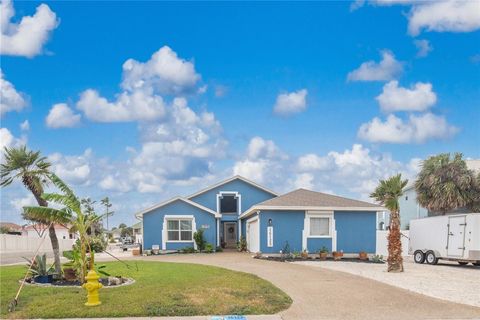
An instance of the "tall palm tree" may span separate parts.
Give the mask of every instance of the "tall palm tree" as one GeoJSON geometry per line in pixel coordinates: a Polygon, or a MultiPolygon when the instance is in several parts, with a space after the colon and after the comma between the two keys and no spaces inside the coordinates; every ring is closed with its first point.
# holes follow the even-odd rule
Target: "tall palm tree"
{"type": "MultiPolygon", "coordinates": [[[[8,186],[17,180],[21,181],[26,188],[33,194],[39,206],[48,207],[48,202],[41,197],[45,187],[48,183],[51,165],[45,157],[41,156],[40,151],[35,152],[27,149],[26,146],[16,147],[9,148],[5,147],[4,152],[5,158],[4,162],[0,166],[0,186],[4,187],[8,186]]],[[[50,222],[57,222],[47,218],[43,220],[34,220],[49,226],[49,235],[54,255],[55,267],[56,274],[61,274],[61,266],[58,239],[55,230],[55,226],[50,222]]]]}
{"type": "Polygon", "coordinates": [[[109,211],[112,206],[112,205],[110,202],[108,197],[105,197],[105,198],[101,200],[101,204],[105,206],[106,210],[105,215],[106,217],[107,231],[111,231],[109,229],[109,225],[108,220],[109,216],[113,215],[114,213],[113,211],[109,211]]]}
{"type": "Polygon", "coordinates": [[[473,210],[477,207],[480,201],[480,177],[476,177],[474,172],[468,168],[460,153],[456,153],[452,158],[449,153],[443,153],[429,158],[423,162],[421,171],[418,175],[415,185],[418,203],[432,212],[438,212],[444,214],[449,211],[459,208],[466,207],[473,210]]]}
{"type": "Polygon", "coordinates": [[[381,180],[375,191],[370,196],[387,208],[390,212],[390,219],[388,239],[388,260],[387,258],[388,265],[387,272],[403,272],[403,265],[402,250],[400,226],[400,213],[399,198],[403,195],[403,191],[409,180],[401,180],[401,173],[386,180],[381,180]]]}
{"type": "Polygon", "coordinates": [[[79,278],[83,282],[88,269],[92,269],[94,264],[94,254],[90,247],[90,230],[93,224],[97,223],[103,217],[92,214],[85,214],[82,210],[82,205],[80,200],[68,186],[52,172],[49,176],[51,182],[59,189],[61,193],[46,193],[42,194],[42,198],[49,202],[53,202],[62,207],[62,209],[49,208],[45,207],[24,207],[24,213],[35,219],[44,219],[47,217],[53,217],[57,220],[67,222],[72,225],[72,231],[79,233],[80,239],[80,252],[82,263],[79,278]],[[91,255],[87,259],[87,250],[91,255]]]}

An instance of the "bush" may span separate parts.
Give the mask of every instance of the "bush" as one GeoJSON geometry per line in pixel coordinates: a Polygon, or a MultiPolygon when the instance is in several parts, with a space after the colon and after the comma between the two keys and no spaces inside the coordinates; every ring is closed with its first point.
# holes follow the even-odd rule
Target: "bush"
{"type": "Polygon", "coordinates": [[[243,252],[247,251],[247,242],[245,238],[245,237],[242,236],[240,240],[240,241],[237,242],[237,247],[238,251],[243,252]]]}
{"type": "MultiPolygon", "coordinates": [[[[91,250],[97,253],[103,252],[106,248],[107,246],[107,242],[103,237],[102,235],[98,236],[90,237],[89,242],[91,250]]],[[[81,245],[80,244],[80,239],[77,239],[74,245],[74,249],[76,249],[80,250],[81,245]]],[[[89,252],[89,248],[87,247],[86,249],[88,253],[89,252]]]]}
{"type": "Polygon", "coordinates": [[[199,229],[194,233],[193,237],[197,246],[197,248],[199,251],[203,251],[205,249],[205,245],[206,243],[203,236],[204,232],[204,230],[203,229],[199,229]]]}
{"type": "Polygon", "coordinates": [[[206,243],[204,251],[206,253],[212,253],[214,252],[214,248],[212,244],[210,243],[206,243]]]}
{"type": "Polygon", "coordinates": [[[329,252],[327,247],[323,246],[320,250],[320,253],[328,253],[329,252]]]}
{"type": "Polygon", "coordinates": [[[182,253],[194,253],[195,251],[194,247],[188,246],[190,247],[185,247],[179,250],[182,253]]]}
{"type": "Polygon", "coordinates": [[[217,246],[215,251],[218,252],[223,252],[223,248],[221,246],[217,246]]]}

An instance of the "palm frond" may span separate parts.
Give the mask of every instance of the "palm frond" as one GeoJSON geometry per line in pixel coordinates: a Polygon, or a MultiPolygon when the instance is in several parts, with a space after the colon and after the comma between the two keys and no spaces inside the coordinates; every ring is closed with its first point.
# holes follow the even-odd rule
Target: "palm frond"
{"type": "Polygon", "coordinates": [[[23,216],[29,220],[44,223],[50,223],[52,222],[62,224],[66,224],[70,223],[72,216],[71,212],[67,209],[63,209],[59,210],[54,208],[37,206],[27,206],[22,208],[24,211],[23,216]]]}

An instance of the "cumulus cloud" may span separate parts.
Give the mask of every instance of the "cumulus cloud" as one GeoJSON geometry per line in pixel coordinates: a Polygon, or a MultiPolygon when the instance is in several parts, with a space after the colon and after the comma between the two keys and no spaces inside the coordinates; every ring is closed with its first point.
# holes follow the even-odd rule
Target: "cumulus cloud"
{"type": "Polygon", "coordinates": [[[426,111],[436,103],[437,99],[435,92],[433,92],[431,83],[426,83],[418,82],[409,88],[399,87],[398,85],[398,81],[394,80],[384,84],[383,91],[376,99],[381,107],[382,111],[389,113],[399,111],[426,111]]]}
{"type": "Polygon", "coordinates": [[[28,120],[26,120],[20,124],[20,127],[21,131],[25,132],[30,130],[30,124],[28,120]]]}
{"type": "MultiPolygon", "coordinates": [[[[27,140],[26,136],[22,136],[19,138],[15,137],[10,131],[9,129],[5,128],[0,128],[0,150],[2,150],[3,151],[5,147],[9,148],[14,147],[18,147],[26,144],[27,140]]],[[[4,159],[4,153],[0,151],[0,163],[3,163],[4,159]]]]}
{"type": "MultiPolygon", "coordinates": [[[[12,83],[6,80],[3,73],[0,68],[0,115],[4,115],[6,113],[11,111],[15,111],[19,112],[25,108],[27,104],[23,94],[17,91],[12,83]]],[[[0,47],[4,47],[3,43],[0,47]]]]}
{"type": "Polygon", "coordinates": [[[428,40],[422,39],[418,39],[413,41],[418,51],[416,56],[419,58],[424,57],[426,57],[433,49],[433,47],[428,40]]]}
{"type": "Polygon", "coordinates": [[[200,75],[196,73],[195,68],[193,63],[178,57],[177,53],[173,51],[170,47],[164,46],[154,53],[148,61],[143,63],[133,59],[127,60],[123,65],[123,78],[122,87],[127,90],[131,91],[142,88],[153,88],[162,94],[181,94],[193,90],[200,79],[200,75]]]}
{"type": "Polygon", "coordinates": [[[422,143],[432,139],[445,139],[453,136],[458,132],[458,128],[448,124],[446,120],[443,116],[438,116],[431,113],[427,113],[420,115],[410,115],[407,122],[393,115],[389,115],[384,123],[380,118],[376,117],[369,122],[361,125],[358,132],[358,136],[362,139],[376,143],[422,143]]]}
{"type": "Polygon", "coordinates": [[[386,81],[391,80],[395,78],[400,75],[403,71],[403,67],[402,63],[396,60],[394,54],[387,50],[381,51],[382,60],[378,63],[372,60],[363,63],[356,69],[351,72],[347,75],[347,81],[386,81]]]}
{"type": "Polygon", "coordinates": [[[48,156],[48,160],[52,163],[53,172],[67,182],[76,185],[89,185],[91,177],[92,170],[91,169],[91,165],[93,154],[91,149],[87,149],[83,154],[74,156],[64,155],[60,153],[54,153],[48,156]]]}
{"type": "Polygon", "coordinates": [[[473,0],[450,0],[446,1],[425,2],[414,6],[409,15],[409,21],[408,30],[411,35],[416,36],[423,30],[441,32],[470,32],[480,29],[480,2],[473,0]]]}
{"type": "Polygon", "coordinates": [[[279,94],[277,97],[275,105],[273,110],[276,115],[284,116],[288,116],[305,111],[307,107],[306,99],[308,91],[306,89],[302,89],[295,92],[279,94]]]}
{"type": "Polygon", "coordinates": [[[58,21],[54,12],[46,4],[42,4],[37,7],[34,16],[23,16],[19,23],[11,23],[10,20],[14,17],[15,13],[11,0],[3,0],[0,5],[0,32],[1,30],[0,41],[2,44],[0,47],[0,53],[6,55],[32,57],[41,53],[43,45],[47,42],[51,32],[57,27],[58,21]]]}
{"type": "Polygon", "coordinates": [[[22,213],[23,211],[23,207],[28,206],[34,206],[38,205],[33,195],[31,194],[27,194],[26,196],[18,198],[13,198],[15,199],[10,200],[10,205],[14,208],[17,213],[22,213]]]}
{"type": "Polygon", "coordinates": [[[99,185],[102,189],[106,190],[119,192],[123,193],[127,192],[131,190],[131,186],[129,182],[119,177],[119,174],[115,175],[109,174],[100,181],[99,185]]]}
{"type": "Polygon", "coordinates": [[[80,114],[75,114],[71,108],[67,104],[63,103],[59,103],[54,105],[50,110],[46,118],[46,125],[50,128],[69,128],[74,127],[80,124],[81,116],[80,114]]]}

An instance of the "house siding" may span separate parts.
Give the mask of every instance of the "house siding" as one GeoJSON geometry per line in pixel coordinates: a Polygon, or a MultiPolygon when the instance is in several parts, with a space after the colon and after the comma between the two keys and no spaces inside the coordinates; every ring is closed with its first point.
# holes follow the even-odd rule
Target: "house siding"
{"type": "Polygon", "coordinates": [[[302,251],[302,235],[305,215],[304,211],[283,210],[285,211],[260,211],[260,251],[264,253],[279,253],[285,246],[287,241],[291,251],[302,251]],[[269,219],[272,219],[273,233],[273,247],[267,247],[267,228],[269,219]]]}
{"type": "MultiPolygon", "coordinates": [[[[208,228],[204,228],[204,236],[205,240],[215,246],[216,244],[216,219],[212,214],[204,211],[192,205],[180,200],[177,200],[164,206],[156,209],[143,215],[143,228],[144,234],[143,239],[144,249],[150,250],[154,244],[162,247],[162,232],[165,215],[190,215],[194,216],[197,230],[204,226],[208,226],[208,228]]],[[[167,250],[175,250],[189,246],[193,246],[193,241],[189,242],[167,242],[167,250]]]]}
{"type": "Polygon", "coordinates": [[[428,210],[420,206],[417,202],[417,197],[416,192],[414,188],[409,188],[411,189],[406,190],[399,200],[400,209],[401,229],[404,230],[409,229],[410,221],[414,219],[428,217],[428,210]]]}
{"type": "Polygon", "coordinates": [[[337,251],[342,251],[345,253],[357,253],[363,251],[370,253],[375,253],[376,247],[376,212],[374,211],[363,212],[357,211],[335,211],[334,216],[337,234],[337,251]]]}
{"type": "Polygon", "coordinates": [[[332,238],[307,238],[307,251],[310,253],[316,253],[320,251],[324,246],[329,250],[327,251],[332,252],[332,238]]]}
{"type": "MultiPolygon", "coordinates": [[[[217,212],[217,194],[222,191],[229,191],[238,192],[241,196],[241,209],[243,213],[252,206],[259,203],[275,197],[276,196],[239,179],[237,179],[207,191],[188,200],[190,200],[210,209],[217,212]]],[[[235,215],[224,215],[221,221],[236,221],[239,217],[235,215]]]]}

